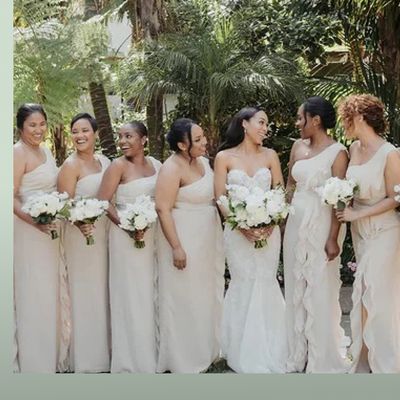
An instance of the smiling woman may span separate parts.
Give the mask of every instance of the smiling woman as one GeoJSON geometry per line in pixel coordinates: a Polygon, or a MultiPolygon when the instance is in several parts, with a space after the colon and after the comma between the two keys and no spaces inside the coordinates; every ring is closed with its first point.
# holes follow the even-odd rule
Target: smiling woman
{"type": "MultiPolygon", "coordinates": [[[[285,303],[276,276],[281,246],[281,238],[278,226],[231,230],[227,225],[224,231],[225,251],[231,278],[224,302],[224,312],[222,322],[222,351],[230,367],[239,373],[284,373],[287,355],[285,317],[285,303]],[[259,249],[255,249],[255,241],[268,239],[268,245],[259,249]]],[[[261,146],[268,132],[268,115],[262,110],[255,107],[247,107],[242,109],[231,119],[226,135],[226,141],[222,144],[215,161],[214,189],[217,198],[226,194],[226,185],[250,191],[257,190],[264,193],[284,183],[279,160],[275,150],[261,146]]],[[[220,206],[221,212],[226,215],[227,210],[220,206]]]]}
{"type": "Polygon", "coordinates": [[[143,195],[153,196],[156,179],[161,163],[152,157],[144,157],[144,147],[147,140],[147,128],[140,122],[134,121],[122,126],[119,130],[119,146],[124,155],[112,162],[105,173],[97,197],[112,202],[108,210],[108,215],[112,222],[109,234],[110,284],[109,282],[111,317],[112,345],[112,357],[111,372],[117,373],[124,372],[154,373],[156,369],[156,323],[154,301],[155,264],[154,251],[155,226],[151,227],[145,231],[140,231],[132,238],[132,233],[121,228],[118,211],[126,209],[129,204],[133,204],[138,196],[143,195]],[[139,249],[134,246],[134,240],[145,240],[146,246],[139,249]]]}
{"type": "MultiPolygon", "coordinates": [[[[101,217],[94,225],[77,222],[65,225],[64,246],[66,259],[71,300],[72,322],[72,339],[70,367],[73,372],[105,372],[110,370],[110,338],[108,284],[108,261],[107,240],[109,223],[105,217],[101,217]],[[87,246],[84,237],[94,236],[94,245],[87,246]]],[[[100,154],[95,154],[94,150],[97,137],[97,124],[95,119],[87,113],[80,113],[73,118],[70,125],[75,152],[69,156],[62,166],[58,178],[58,191],[67,192],[71,198],[81,197],[94,198],[97,194],[103,174],[110,163],[106,157],[100,154]]]]}
{"type": "Polygon", "coordinates": [[[17,359],[20,372],[56,372],[57,364],[58,343],[57,338],[59,311],[58,293],[59,289],[59,240],[51,240],[50,232],[58,227],[54,224],[41,225],[34,222],[32,217],[22,211],[22,207],[29,197],[39,192],[51,192],[55,190],[58,170],[54,159],[49,149],[41,145],[47,130],[47,115],[41,106],[37,104],[23,104],[17,112],[17,127],[21,138],[14,146],[14,289],[16,321],[16,335],[18,351],[17,359]]]}
{"type": "Polygon", "coordinates": [[[219,217],[215,206],[213,190],[213,173],[205,156],[207,140],[201,127],[189,119],[181,118],[173,123],[167,137],[170,147],[174,152],[163,164],[156,185],[156,205],[160,220],[159,229],[157,233],[157,253],[159,268],[159,306],[160,334],[159,355],[157,372],[197,373],[206,370],[219,355],[220,337],[220,322],[224,284],[224,261],[222,249],[222,234],[219,217]]]}

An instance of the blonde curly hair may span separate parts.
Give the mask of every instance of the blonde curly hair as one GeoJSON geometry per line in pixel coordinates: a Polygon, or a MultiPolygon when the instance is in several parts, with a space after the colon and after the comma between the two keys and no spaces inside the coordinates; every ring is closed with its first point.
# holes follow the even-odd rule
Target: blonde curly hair
{"type": "Polygon", "coordinates": [[[382,136],[384,135],[388,128],[388,123],[385,114],[385,108],[383,102],[375,96],[368,94],[354,94],[347,97],[340,101],[338,109],[338,113],[342,121],[346,124],[350,125],[353,123],[353,119],[356,114],[362,115],[366,123],[373,128],[376,133],[382,136]]]}

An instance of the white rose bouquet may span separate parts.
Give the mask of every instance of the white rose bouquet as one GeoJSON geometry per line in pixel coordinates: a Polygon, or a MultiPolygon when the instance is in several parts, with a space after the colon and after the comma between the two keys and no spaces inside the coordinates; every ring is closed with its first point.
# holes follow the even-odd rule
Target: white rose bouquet
{"type": "Polygon", "coordinates": [[[122,210],[118,210],[118,215],[120,219],[120,223],[119,226],[126,231],[131,232],[130,236],[134,238],[135,240],[134,244],[136,248],[145,248],[145,241],[142,239],[138,239],[138,234],[143,233],[156,221],[157,215],[154,203],[148,195],[142,195],[137,197],[133,204],[126,204],[126,207],[122,210]]]}
{"type": "Polygon", "coordinates": [[[359,189],[357,185],[353,180],[341,179],[337,177],[332,177],[327,180],[323,186],[316,188],[317,193],[319,194],[323,203],[333,206],[336,210],[343,210],[347,206],[359,189]]]}
{"type": "MultiPolygon", "coordinates": [[[[82,198],[80,199],[73,199],[72,204],[70,211],[69,221],[73,223],[84,224],[89,224],[93,225],[106,211],[109,206],[109,201],[101,201],[97,199],[93,198],[82,198]]],[[[92,245],[95,243],[93,235],[86,236],[86,245],[92,245]]]]}
{"type": "MultiPolygon", "coordinates": [[[[254,187],[250,189],[241,185],[226,185],[227,195],[219,198],[217,202],[221,207],[225,208],[228,212],[226,222],[231,226],[232,230],[237,228],[246,229],[268,227],[278,225],[287,217],[289,213],[293,213],[293,208],[286,202],[286,192],[281,186],[268,191],[264,191],[258,187],[254,187]]],[[[267,243],[267,239],[255,240],[254,248],[263,248],[267,243]]]]}
{"type": "MultiPolygon", "coordinates": [[[[44,225],[52,223],[57,219],[63,219],[68,218],[69,214],[70,204],[68,200],[68,193],[60,193],[55,191],[51,193],[39,192],[29,197],[23,206],[22,211],[30,215],[35,223],[44,225]]],[[[51,230],[51,238],[54,239],[58,238],[58,234],[56,230],[51,230]]]]}
{"type": "Polygon", "coordinates": [[[399,202],[400,204],[400,184],[394,186],[394,190],[397,195],[394,197],[395,201],[399,202]]]}

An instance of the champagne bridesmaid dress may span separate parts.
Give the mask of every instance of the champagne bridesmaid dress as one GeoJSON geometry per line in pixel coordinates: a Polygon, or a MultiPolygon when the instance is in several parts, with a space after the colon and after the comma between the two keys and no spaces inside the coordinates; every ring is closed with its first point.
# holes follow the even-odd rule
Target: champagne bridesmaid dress
{"type": "MultiPolygon", "coordinates": [[[[156,275],[155,244],[155,225],[148,229],[144,235],[145,247],[141,249],[135,248],[133,239],[124,230],[112,223],[110,227],[109,241],[110,261],[110,294],[112,345],[112,352],[111,373],[118,373],[126,372],[135,373],[155,373],[157,352],[156,343],[155,285],[156,275]]],[[[154,195],[155,184],[161,163],[152,157],[148,157],[151,161],[156,171],[154,175],[133,180],[118,186],[115,197],[116,209],[122,209],[126,203],[133,203],[138,195],[154,195]]]]}
{"type": "MultiPolygon", "coordinates": [[[[72,325],[72,333],[70,355],[70,368],[76,372],[105,372],[110,370],[110,336],[109,313],[108,278],[108,233],[109,221],[107,217],[103,216],[95,224],[94,245],[86,245],[86,239],[77,227],[68,223],[65,227],[64,245],[68,274],[71,303],[72,325]]],[[[79,180],[76,186],[75,195],[80,197],[95,198],[97,193],[105,170],[111,162],[104,155],[97,155],[102,165],[101,172],[88,175],[79,180]]]]}
{"type": "MultiPolygon", "coordinates": [[[[57,370],[59,351],[60,308],[59,297],[59,278],[61,269],[60,248],[60,239],[52,240],[50,236],[42,232],[14,215],[14,291],[16,326],[17,354],[20,372],[53,373],[57,370]]],[[[56,183],[58,171],[55,161],[49,149],[43,146],[46,156],[46,161],[35,169],[25,174],[22,179],[19,194],[22,204],[26,202],[29,197],[39,192],[52,192],[56,190],[56,183]]]]}
{"type": "MultiPolygon", "coordinates": [[[[330,232],[332,207],[323,204],[315,188],[324,184],[327,179],[331,177],[331,168],[339,152],[346,149],[342,144],[334,143],[317,155],[311,158],[297,161],[292,168],[292,175],[297,184],[292,203],[295,211],[294,215],[290,215],[286,224],[283,250],[287,330],[288,334],[289,356],[287,367],[288,372],[302,372],[306,365],[306,373],[345,373],[350,365],[346,358],[346,345],[348,341],[340,325],[341,313],[339,298],[341,284],[339,267],[340,256],[328,263],[324,248],[330,232]]],[[[345,236],[345,225],[342,224],[337,241],[341,247],[345,236]]]]}
{"type": "Polygon", "coordinates": [[[187,257],[187,265],[183,270],[179,270],[173,265],[172,250],[159,225],[157,235],[157,249],[159,273],[159,294],[158,298],[159,312],[160,344],[157,371],[161,372],[168,371],[179,373],[197,373],[207,369],[218,356],[220,349],[220,329],[224,284],[224,263],[222,230],[219,216],[214,202],[213,181],[213,173],[206,158],[201,157],[205,170],[205,176],[192,183],[179,189],[172,213],[178,236],[187,257]]]}
{"type": "MultiPolygon", "coordinates": [[[[350,350],[354,361],[351,373],[356,370],[359,359],[363,341],[369,350],[368,355],[369,365],[373,373],[400,373],[400,214],[394,210],[390,210],[381,214],[363,218],[352,222],[352,236],[357,264],[352,296],[353,308],[350,315],[351,319],[352,343],[350,350]],[[362,326],[362,306],[366,309],[367,315],[365,326],[362,326]]],[[[386,192],[384,174],[387,155],[392,151],[396,151],[395,147],[389,143],[384,143],[367,163],[359,165],[350,165],[347,172],[347,177],[353,179],[358,183],[360,190],[354,201],[354,208],[359,209],[373,205],[381,201],[387,196],[386,192]]]]}

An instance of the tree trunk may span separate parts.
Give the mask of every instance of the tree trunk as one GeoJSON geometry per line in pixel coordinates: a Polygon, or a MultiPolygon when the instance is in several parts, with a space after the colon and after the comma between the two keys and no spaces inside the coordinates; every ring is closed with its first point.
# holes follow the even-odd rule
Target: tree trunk
{"type": "Polygon", "coordinates": [[[117,154],[117,150],[114,139],[112,126],[107,103],[106,95],[103,84],[99,83],[91,82],[89,85],[90,96],[95,116],[98,126],[98,130],[100,141],[101,146],[103,154],[110,158],[115,158],[117,154]]]}
{"type": "MultiPolygon", "coordinates": [[[[128,10],[128,14],[132,27],[132,44],[142,41],[148,41],[157,40],[159,33],[163,31],[164,21],[164,15],[163,0],[127,0],[128,10]]],[[[164,137],[162,133],[163,127],[163,93],[158,93],[153,95],[149,103],[146,108],[146,114],[149,136],[149,146],[150,154],[159,160],[163,160],[164,156],[164,137]]]]}
{"type": "Polygon", "coordinates": [[[65,159],[66,159],[67,153],[67,148],[64,133],[65,133],[63,124],[60,124],[53,128],[51,131],[52,136],[54,145],[54,152],[57,164],[57,165],[61,166],[65,159]]]}
{"type": "Polygon", "coordinates": [[[164,147],[163,122],[163,95],[154,95],[151,99],[146,109],[147,121],[149,137],[149,147],[150,155],[154,156],[157,160],[163,161],[164,155],[164,147]]]}
{"type": "Polygon", "coordinates": [[[400,9],[397,2],[392,2],[393,4],[388,6],[378,17],[379,46],[383,56],[384,64],[384,71],[386,78],[394,84],[397,104],[400,105],[400,9]]]}

